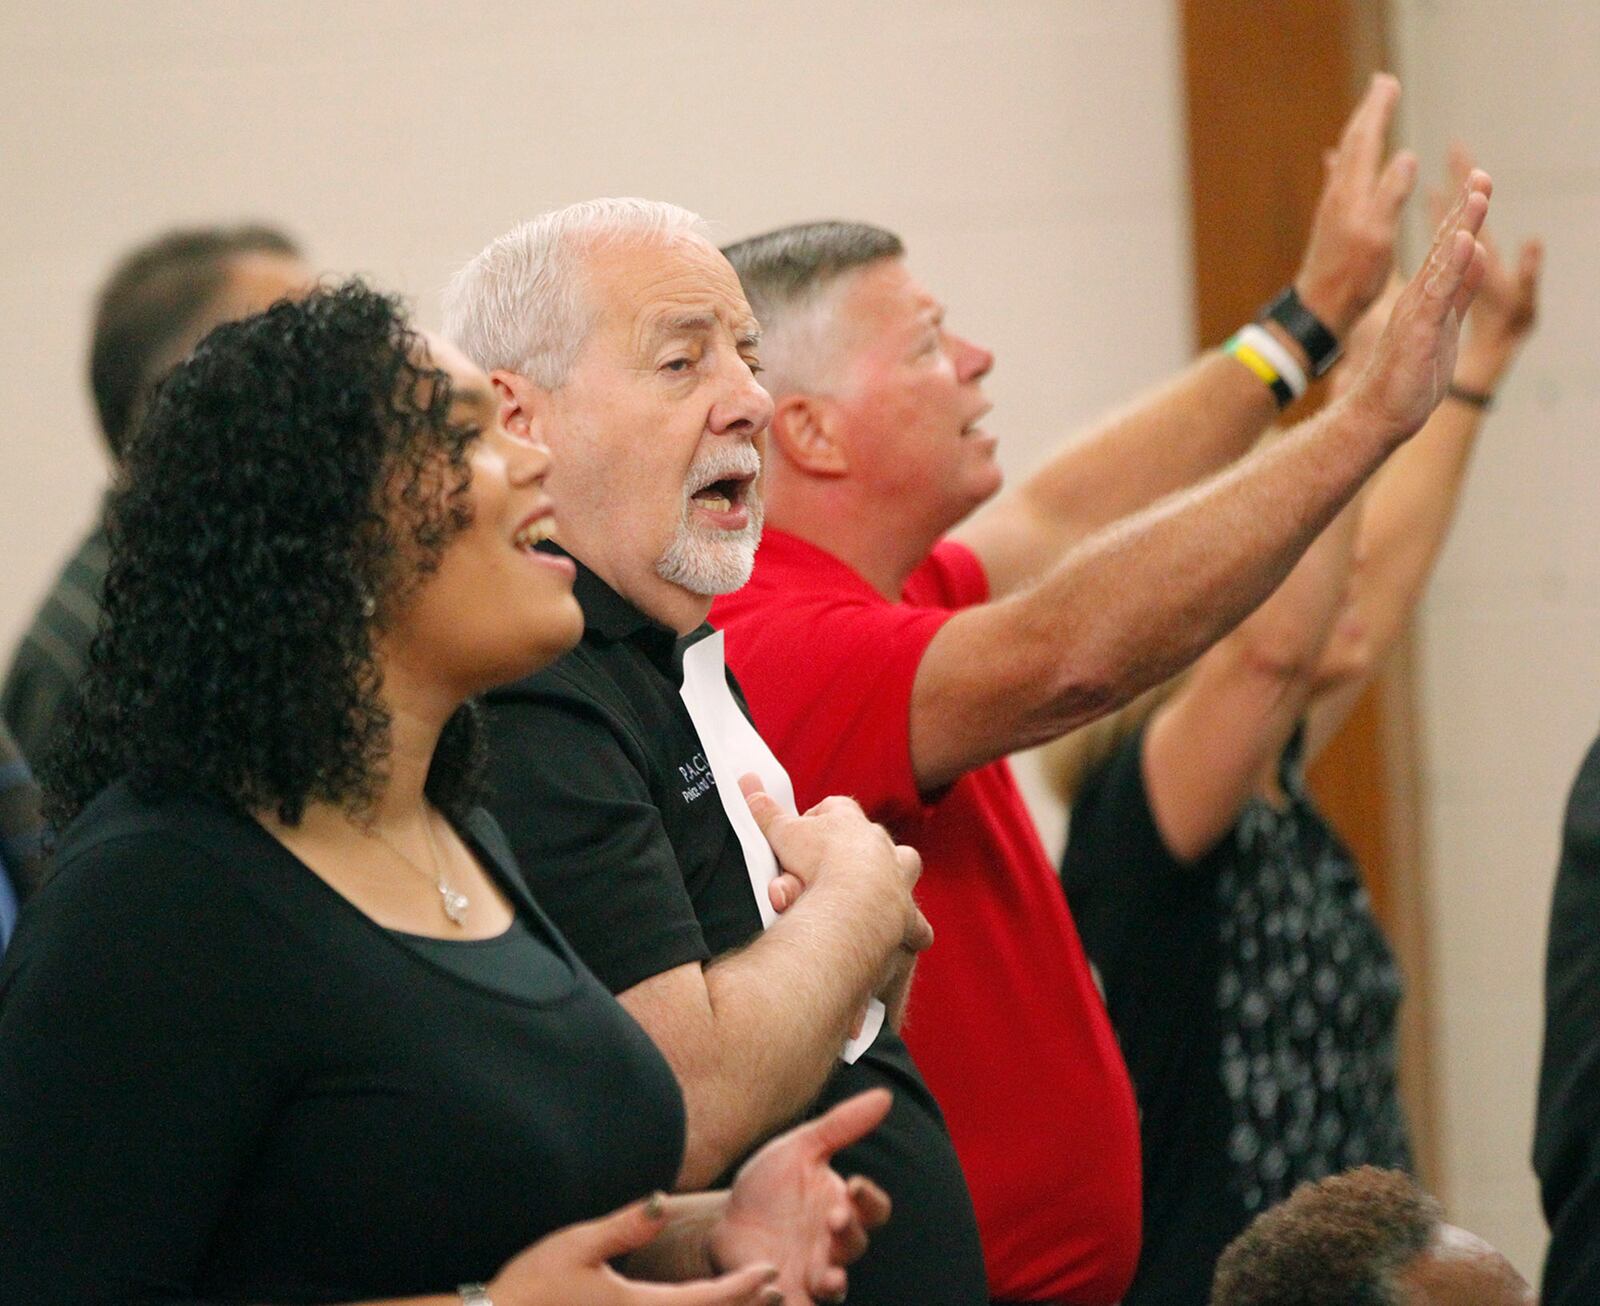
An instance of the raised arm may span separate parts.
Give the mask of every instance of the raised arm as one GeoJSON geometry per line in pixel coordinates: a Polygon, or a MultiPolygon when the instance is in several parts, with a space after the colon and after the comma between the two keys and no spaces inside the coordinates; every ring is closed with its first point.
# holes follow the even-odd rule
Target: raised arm
{"type": "Polygon", "coordinates": [[[1244,804],[1272,773],[1310,698],[1321,653],[1344,598],[1362,498],[1349,504],[1308,550],[1280,588],[1234,631],[1201,657],[1181,689],[1152,716],[1144,736],[1141,763],[1152,814],[1167,850],[1179,861],[1197,861],[1234,825],[1244,804]]]}
{"type": "MultiPolygon", "coordinates": [[[[1374,672],[1394,646],[1413,614],[1451,527],[1486,407],[1473,400],[1492,398],[1534,327],[1543,248],[1537,239],[1524,243],[1513,266],[1504,261],[1486,230],[1481,237],[1486,259],[1483,283],[1467,317],[1451,390],[1419,434],[1391,458],[1373,480],[1358,539],[1349,605],[1327,647],[1307,719],[1306,757],[1312,758],[1340,728],[1374,672]]],[[[1368,352],[1383,322],[1381,317],[1352,333],[1352,351],[1368,352]]],[[[1451,155],[1452,172],[1459,178],[1469,174],[1472,161],[1458,145],[1451,155]]]]}
{"type": "Polygon", "coordinates": [[[1475,238],[1488,209],[1489,179],[1475,171],[1440,228],[1425,264],[1402,293],[1370,366],[1345,397],[1268,447],[1191,490],[1181,492],[1084,540],[1032,587],[954,615],[931,641],[918,669],[911,702],[911,752],[919,785],[930,792],[984,762],[1048,740],[1113,708],[1184,667],[1259,605],[1389,453],[1420,428],[1441,398],[1454,367],[1459,324],[1483,274],[1483,253],[1475,238]]]}
{"type": "MultiPolygon", "coordinates": [[[[1038,472],[955,532],[982,559],[993,593],[1000,596],[1032,581],[1087,534],[1217,470],[1247,451],[1278,411],[1270,390],[1236,358],[1214,350],[1104,423],[1070,442],[1038,472]]],[[[1403,151],[1384,162],[1385,139],[1400,89],[1393,77],[1378,75],[1348,121],[1338,146],[1325,155],[1326,176],[1304,258],[1292,282],[1303,303],[1341,339],[1384,285],[1391,269],[1399,215],[1416,177],[1416,157],[1403,151]]],[[[1304,366],[1306,359],[1298,345],[1274,324],[1269,327],[1304,366]]]]}

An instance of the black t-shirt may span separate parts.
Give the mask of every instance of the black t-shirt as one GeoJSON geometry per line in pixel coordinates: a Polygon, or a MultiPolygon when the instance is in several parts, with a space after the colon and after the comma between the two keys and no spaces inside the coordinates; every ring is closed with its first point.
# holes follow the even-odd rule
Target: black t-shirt
{"type": "Polygon", "coordinates": [[[461,831],[512,901],[538,959],[537,994],[522,995],[476,982],[366,917],[245,815],[195,798],[143,803],[119,783],[97,798],[64,836],[55,873],[25,914],[0,980],[0,1302],[332,1302],[452,1291],[459,1282],[489,1279],[507,1259],[555,1228],[604,1213],[672,1181],[681,1160],[685,1117],[676,1081],[654,1045],[569,950],[528,894],[491,819],[477,812],[461,831]]]}
{"type": "MultiPolygon", "coordinates": [[[[588,964],[615,993],[688,962],[704,962],[750,942],[762,925],[739,843],[722,805],[680,692],[682,645],[670,629],[654,623],[581,565],[576,590],[587,619],[583,642],[551,668],[488,695],[490,805],[540,901],[588,964]]],[[[837,1157],[839,1171],[868,1174],[892,1195],[895,1214],[851,1272],[851,1300],[874,1306],[967,1306],[988,1301],[972,1203],[941,1115],[900,1037],[885,1029],[854,1065],[839,1064],[817,1102],[817,1110],[878,1084],[891,1088],[896,1101],[887,1120],[867,1139],[837,1157]]]]}
{"type": "Polygon", "coordinates": [[[1590,1306],[1600,1299],[1600,1103],[1600,744],[1598,740],[1587,753],[1571,790],[1565,818],[1561,859],[1555,884],[1546,963],[1546,1017],[1533,1157],[1551,1240],[1544,1269],[1541,1300],[1549,1306],[1590,1306]]]}
{"type": "Polygon", "coordinates": [[[1142,776],[1142,732],[1130,739],[1087,781],[1074,804],[1062,878],[1085,948],[1097,968],[1140,1104],[1144,1169],[1145,1233],[1139,1268],[1123,1306],[1205,1303],[1220,1251],[1262,1210],[1287,1196],[1296,1184],[1363,1164],[1410,1167],[1395,1074],[1395,1039],[1400,980],[1353,861],[1311,802],[1298,767],[1298,736],[1286,752],[1281,774],[1287,807],[1252,798],[1233,829],[1197,863],[1184,865],[1166,849],[1151,812],[1142,776]]]}

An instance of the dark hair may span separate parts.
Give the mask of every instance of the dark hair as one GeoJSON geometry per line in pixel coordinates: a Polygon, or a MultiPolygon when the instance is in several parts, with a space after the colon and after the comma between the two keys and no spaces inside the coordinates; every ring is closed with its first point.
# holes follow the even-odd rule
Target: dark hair
{"type": "Polygon", "coordinates": [[[1211,1302],[1213,1306],[1402,1306],[1406,1299],[1395,1275],[1430,1246],[1443,1221],[1439,1205],[1402,1172],[1363,1167],[1315,1183],[1300,1185],[1287,1200],[1263,1213],[1224,1251],[1216,1271],[1211,1302]]]}
{"type": "MultiPolygon", "coordinates": [[[[105,785],[125,774],[142,794],[202,791],[247,810],[272,809],[294,824],[313,800],[359,809],[376,794],[390,742],[371,633],[469,520],[467,453],[477,428],[450,422],[450,378],[431,366],[398,301],[353,281],[215,329],[158,387],[128,447],[108,511],[111,560],[90,667],[60,744],[43,768],[49,815],[59,828],[105,785]]],[[[455,816],[470,804],[477,776],[477,719],[465,708],[445,728],[428,781],[428,796],[455,816]]]]}
{"type": "Polygon", "coordinates": [[[177,230],[165,234],[129,252],[111,273],[98,298],[89,363],[90,384],[105,439],[114,457],[120,458],[128,431],[156,374],[198,336],[204,314],[226,282],[230,259],[255,252],[299,258],[300,250],[288,236],[268,226],[250,224],[227,228],[217,227],[177,230]]]}
{"type": "Polygon", "coordinates": [[[902,256],[906,250],[900,237],[885,229],[859,222],[819,221],[785,227],[728,245],[721,250],[737,273],[756,316],[765,323],[799,299],[803,299],[843,273],[886,258],[902,256]]]}

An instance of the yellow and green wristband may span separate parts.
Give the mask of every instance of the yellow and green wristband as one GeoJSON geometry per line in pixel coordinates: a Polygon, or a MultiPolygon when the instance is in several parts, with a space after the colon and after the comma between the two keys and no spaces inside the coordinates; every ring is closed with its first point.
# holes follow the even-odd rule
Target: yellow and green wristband
{"type": "Polygon", "coordinates": [[[1253,323],[1242,328],[1223,345],[1222,351],[1232,356],[1258,377],[1271,391],[1280,411],[1304,393],[1308,383],[1305,372],[1287,349],[1261,325],[1253,323]]]}

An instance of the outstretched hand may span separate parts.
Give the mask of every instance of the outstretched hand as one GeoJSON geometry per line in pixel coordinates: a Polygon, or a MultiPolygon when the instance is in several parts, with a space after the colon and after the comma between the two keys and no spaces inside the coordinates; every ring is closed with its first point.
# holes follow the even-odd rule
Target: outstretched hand
{"type": "MultiPolygon", "coordinates": [[[[1544,253],[1542,241],[1534,237],[1521,244],[1514,265],[1505,261],[1487,225],[1477,235],[1484,252],[1484,277],[1467,318],[1455,375],[1458,384],[1475,391],[1491,393],[1533,329],[1537,316],[1538,293],[1544,253]]],[[[1473,159],[1465,147],[1458,142],[1451,147],[1448,162],[1454,187],[1461,188],[1473,171],[1473,159]]],[[[1433,191],[1429,199],[1435,223],[1442,221],[1447,203],[1443,194],[1433,191]]]]}
{"type": "Polygon", "coordinates": [[[1487,214],[1492,183],[1486,173],[1473,169],[1440,224],[1425,261],[1401,293],[1374,350],[1371,362],[1352,386],[1346,400],[1371,416],[1382,430],[1401,441],[1418,431],[1441,398],[1453,375],[1462,320],[1483,280],[1487,257],[1477,237],[1487,214]]]}
{"type": "Polygon", "coordinates": [[[1383,288],[1392,268],[1401,212],[1417,178],[1417,161],[1413,152],[1399,151],[1385,162],[1386,138],[1400,91],[1398,80],[1387,74],[1377,74],[1346,124],[1337,147],[1324,154],[1325,178],[1303,262],[1293,282],[1305,305],[1341,339],[1383,288]]]}
{"type": "Polygon", "coordinates": [[[778,1268],[776,1284],[787,1306],[842,1300],[848,1283],[845,1267],[865,1252],[869,1233],[889,1219],[890,1201],[881,1188],[860,1176],[845,1181],[828,1164],[832,1156],[874,1130],[889,1111],[892,1099],[887,1089],[875,1089],[842,1102],[823,1115],[768,1142],[741,1167],[733,1183],[726,1209],[708,1236],[713,1263],[722,1267],[770,1264],[778,1268]]]}

